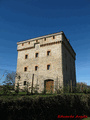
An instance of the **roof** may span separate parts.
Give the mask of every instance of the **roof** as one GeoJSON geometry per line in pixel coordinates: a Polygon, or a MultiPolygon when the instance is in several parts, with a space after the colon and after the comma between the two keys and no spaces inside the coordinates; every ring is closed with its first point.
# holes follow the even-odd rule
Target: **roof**
{"type": "Polygon", "coordinates": [[[17,41],[17,45],[23,43],[36,40],[39,39],[40,39],[53,36],[55,35],[59,35],[65,33],[62,31],[60,32],[54,33],[42,36],[30,39],[18,42],[17,41]]]}
{"type": "Polygon", "coordinates": [[[58,35],[64,35],[69,45],[73,51],[76,56],[76,54],[74,50],[69,42],[69,41],[66,37],[63,31],[55,33],[54,33],[42,36],[30,39],[18,42],[17,41],[17,45],[28,42],[40,39],[53,36],[58,35]]]}

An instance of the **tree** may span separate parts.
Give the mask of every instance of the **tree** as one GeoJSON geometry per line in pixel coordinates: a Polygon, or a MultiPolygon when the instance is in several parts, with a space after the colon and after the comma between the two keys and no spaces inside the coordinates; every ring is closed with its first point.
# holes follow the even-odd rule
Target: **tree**
{"type": "Polygon", "coordinates": [[[85,92],[87,88],[87,84],[82,82],[79,82],[76,84],[77,88],[77,92],[85,92]]]}
{"type": "Polygon", "coordinates": [[[17,77],[16,89],[15,87],[15,92],[18,94],[20,90],[20,87],[19,86],[21,77],[19,73],[16,73],[15,76],[16,79],[17,77]]]}
{"type": "Polygon", "coordinates": [[[19,82],[18,82],[16,87],[15,91],[18,95],[19,91],[19,82]]]}
{"type": "Polygon", "coordinates": [[[13,90],[14,88],[15,81],[16,73],[17,72],[10,72],[12,73],[7,73],[6,77],[4,83],[3,81],[4,84],[12,87],[13,90]]]}

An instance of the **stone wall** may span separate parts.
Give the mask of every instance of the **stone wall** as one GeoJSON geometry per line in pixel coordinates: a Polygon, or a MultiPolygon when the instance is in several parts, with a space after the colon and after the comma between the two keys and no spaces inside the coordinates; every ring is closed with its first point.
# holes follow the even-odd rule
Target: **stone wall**
{"type": "MultiPolygon", "coordinates": [[[[29,83],[29,87],[31,87],[32,81],[32,76],[34,73],[34,88],[36,84],[39,84],[39,92],[43,91],[44,87],[44,81],[48,79],[54,80],[54,92],[57,87],[57,90],[60,86],[63,87],[63,85],[67,83],[68,80],[72,79],[70,70],[73,70],[72,74],[74,73],[75,69],[75,54],[73,51],[73,50],[70,45],[69,45],[64,37],[63,32],[58,32],[60,33],[56,33],[49,35],[43,36],[28,40],[19,42],[17,44],[18,55],[17,64],[17,72],[21,77],[19,82],[20,84],[20,89],[24,89],[25,85],[24,86],[24,81],[28,81],[29,83]],[[50,51],[50,55],[48,57],[47,55],[47,51],[50,51]],[[50,69],[48,71],[47,69],[47,65],[50,65],[50,69]],[[37,71],[35,71],[35,66],[39,66],[38,67],[37,71]],[[35,57],[35,53],[38,53],[38,57],[35,57]],[[24,71],[24,67],[27,67],[27,71],[24,71]],[[28,55],[28,58],[26,59],[25,60],[25,55],[28,55]],[[64,54],[67,54],[67,59],[65,58],[64,54]],[[66,73],[66,63],[67,65],[67,69],[68,69],[66,73]],[[66,44],[67,48],[65,46],[66,44]],[[68,47],[69,51],[67,49],[68,47]],[[71,51],[72,55],[70,53],[71,51]],[[55,38],[52,37],[54,36],[55,38]],[[69,61],[71,60],[72,62],[69,61]],[[71,66],[70,68],[68,67],[71,66]],[[65,44],[62,44],[63,43],[65,44]]],[[[18,80],[16,77],[15,85],[17,84],[18,80]]],[[[74,80],[75,82],[75,79],[74,80]]]]}

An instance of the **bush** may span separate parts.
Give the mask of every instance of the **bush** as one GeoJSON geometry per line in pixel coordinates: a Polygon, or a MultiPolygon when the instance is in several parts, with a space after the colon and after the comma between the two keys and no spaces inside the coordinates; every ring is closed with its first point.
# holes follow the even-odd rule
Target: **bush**
{"type": "Polygon", "coordinates": [[[90,110],[89,108],[90,104],[90,96],[88,95],[56,95],[58,96],[46,97],[38,97],[34,98],[28,97],[22,97],[22,99],[18,99],[14,101],[13,99],[11,100],[9,99],[8,101],[0,100],[0,109],[1,117],[3,116],[3,120],[4,119],[11,120],[42,120],[56,120],[58,115],[65,115],[63,116],[70,115],[85,115],[89,116],[90,110]],[[5,115],[4,117],[3,114],[5,115]]]}
{"type": "Polygon", "coordinates": [[[16,94],[20,93],[19,92],[19,84],[18,82],[15,90],[16,94]]]}
{"type": "Polygon", "coordinates": [[[3,95],[11,95],[10,88],[10,86],[8,85],[3,85],[3,90],[2,91],[3,95]]]}

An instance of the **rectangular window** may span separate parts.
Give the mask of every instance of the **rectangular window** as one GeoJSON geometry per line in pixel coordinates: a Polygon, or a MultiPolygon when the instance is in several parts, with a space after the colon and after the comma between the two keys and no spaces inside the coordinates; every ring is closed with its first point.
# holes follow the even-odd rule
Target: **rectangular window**
{"type": "Polygon", "coordinates": [[[38,42],[38,40],[35,41],[38,42]]]}
{"type": "Polygon", "coordinates": [[[51,69],[50,68],[50,65],[47,65],[47,70],[51,69]]]}
{"type": "Polygon", "coordinates": [[[27,71],[27,67],[24,67],[24,71],[27,71]]]}
{"type": "Polygon", "coordinates": [[[39,54],[40,53],[36,53],[35,56],[37,58],[39,54]]]}
{"type": "Polygon", "coordinates": [[[26,81],[24,81],[24,85],[26,85],[26,81]]]}
{"type": "Polygon", "coordinates": [[[38,66],[35,66],[35,71],[39,70],[38,69],[38,66]]]}
{"type": "Polygon", "coordinates": [[[55,36],[53,36],[53,39],[55,39],[55,36]]]}
{"type": "Polygon", "coordinates": [[[47,51],[47,56],[50,56],[51,51],[47,51]]]}
{"type": "Polygon", "coordinates": [[[46,41],[46,38],[44,38],[44,41],[46,41]]]}
{"type": "Polygon", "coordinates": [[[25,59],[28,59],[28,55],[25,55],[25,59]]]}
{"type": "Polygon", "coordinates": [[[24,43],[22,43],[22,46],[24,46],[24,43]]]}

